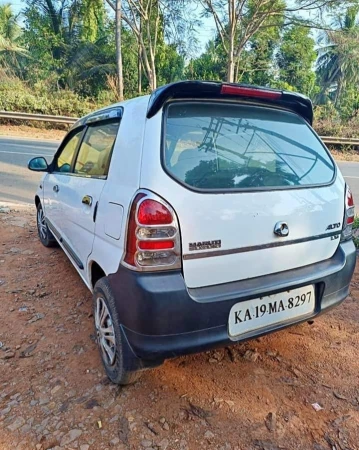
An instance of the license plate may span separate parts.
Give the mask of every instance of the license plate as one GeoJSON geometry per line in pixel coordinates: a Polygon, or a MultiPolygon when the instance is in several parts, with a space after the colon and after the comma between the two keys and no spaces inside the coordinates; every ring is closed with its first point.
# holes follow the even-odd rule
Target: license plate
{"type": "Polygon", "coordinates": [[[308,315],[314,311],[315,305],[314,285],[303,287],[272,295],[241,302],[234,305],[230,311],[228,328],[230,337],[232,337],[283,322],[291,321],[295,322],[298,318],[308,315]]]}

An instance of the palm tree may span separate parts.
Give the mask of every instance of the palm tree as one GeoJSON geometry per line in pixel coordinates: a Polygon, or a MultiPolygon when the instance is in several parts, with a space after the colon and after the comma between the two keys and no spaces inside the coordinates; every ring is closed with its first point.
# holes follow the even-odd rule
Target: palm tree
{"type": "Polygon", "coordinates": [[[347,9],[345,14],[337,20],[338,29],[335,31],[326,31],[321,41],[324,40],[325,44],[319,51],[319,56],[317,62],[317,73],[321,82],[322,90],[321,97],[328,95],[328,91],[334,92],[334,104],[337,105],[340,101],[343,90],[347,84],[358,84],[359,80],[359,50],[358,46],[359,34],[359,24],[357,20],[357,16],[359,11],[359,6],[352,6],[347,9]]]}
{"type": "Polygon", "coordinates": [[[0,5],[0,65],[11,68],[17,65],[19,56],[24,56],[27,54],[26,50],[20,45],[19,41],[21,33],[21,29],[17,22],[17,16],[14,15],[10,4],[6,4],[4,5],[0,5]]]}

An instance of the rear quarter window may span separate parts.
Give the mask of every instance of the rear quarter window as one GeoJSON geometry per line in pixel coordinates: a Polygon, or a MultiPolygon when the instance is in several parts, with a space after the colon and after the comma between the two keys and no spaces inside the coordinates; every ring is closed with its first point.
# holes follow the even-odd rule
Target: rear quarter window
{"type": "Polygon", "coordinates": [[[293,113],[281,110],[262,107],[224,103],[205,103],[182,102],[169,104],[165,112],[164,142],[163,157],[165,167],[168,173],[180,182],[192,188],[206,190],[225,190],[290,188],[328,184],[332,181],[335,173],[335,167],[326,150],[304,119],[293,113]]]}

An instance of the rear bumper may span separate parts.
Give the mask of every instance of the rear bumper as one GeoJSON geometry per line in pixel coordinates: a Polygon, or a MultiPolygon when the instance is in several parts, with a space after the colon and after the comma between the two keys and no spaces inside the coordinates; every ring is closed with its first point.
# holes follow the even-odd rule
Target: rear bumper
{"type": "Polygon", "coordinates": [[[332,259],[305,267],[262,277],[198,289],[187,289],[181,271],[176,271],[152,274],[135,272],[120,266],[118,272],[109,276],[109,280],[116,299],[116,304],[123,333],[134,354],[139,358],[151,364],[176,356],[202,351],[257,337],[309,319],[318,315],[341,303],[349,293],[349,287],[356,261],[356,250],[352,241],[340,244],[332,259]],[[314,283],[316,295],[316,305],[313,313],[296,321],[286,322],[245,334],[234,340],[229,337],[227,329],[229,313],[232,306],[239,302],[303,286],[314,283]]]}

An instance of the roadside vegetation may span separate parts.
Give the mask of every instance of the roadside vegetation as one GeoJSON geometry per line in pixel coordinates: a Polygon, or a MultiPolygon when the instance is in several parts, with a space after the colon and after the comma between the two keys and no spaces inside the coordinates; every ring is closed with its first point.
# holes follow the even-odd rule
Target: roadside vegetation
{"type": "Polygon", "coordinates": [[[0,110],[80,116],[89,111],[123,98],[129,98],[150,92],[158,86],[182,79],[206,79],[248,83],[298,91],[310,96],[316,107],[316,128],[320,134],[359,137],[359,81],[359,1],[298,0],[294,2],[277,0],[24,0],[21,12],[17,15],[11,1],[0,7],[0,110]],[[203,47],[203,35],[208,35],[208,42],[203,47]],[[205,31],[213,27],[213,32],[205,31]]]}
{"type": "Polygon", "coordinates": [[[358,247],[359,249],[359,231],[356,230],[359,230],[359,216],[357,215],[354,220],[353,227],[353,241],[357,249],[358,247]]]}

